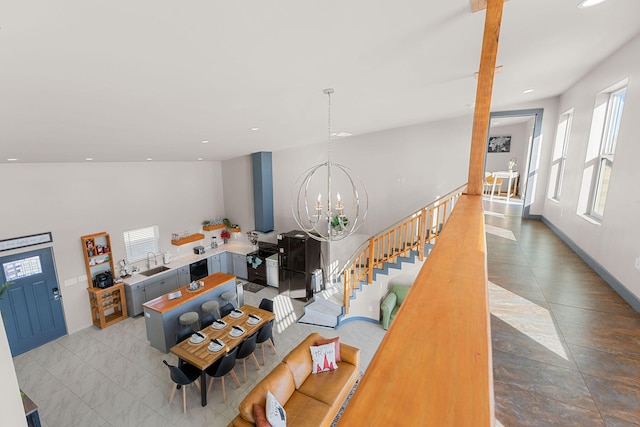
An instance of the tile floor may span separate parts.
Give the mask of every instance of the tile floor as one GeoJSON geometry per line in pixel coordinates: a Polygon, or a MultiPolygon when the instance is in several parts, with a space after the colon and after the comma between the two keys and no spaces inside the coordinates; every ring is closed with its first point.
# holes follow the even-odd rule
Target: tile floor
{"type": "MultiPolygon", "coordinates": [[[[488,264],[497,426],[623,426],[640,425],[640,326],[640,316],[540,221],[520,219],[521,205],[507,205],[496,199],[485,205],[487,230],[488,264]]],[[[340,336],[342,340],[361,349],[362,366],[365,370],[385,333],[379,325],[367,322],[351,322],[336,331],[296,323],[304,304],[276,296],[277,325],[275,339],[278,355],[273,355],[267,348],[267,365],[257,372],[251,363],[247,367],[248,381],[238,390],[232,381],[228,381],[228,404],[223,404],[219,380],[214,383],[207,408],[200,407],[198,391],[192,387],[188,390],[188,412],[183,415],[179,395],[169,407],[167,400],[172,384],[162,358],[175,364],[175,357],[161,353],[147,344],[143,317],[128,319],[104,330],[92,327],[50,343],[14,359],[20,385],[39,406],[43,425],[48,427],[97,426],[225,426],[236,414],[239,401],[292,348],[310,332],[316,331],[326,336],[340,336]]],[[[262,297],[274,298],[275,290],[267,288],[257,294],[245,293],[245,303],[257,305],[262,297]]]]}
{"type": "MultiPolygon", "coordinates": [[[[177,393],[172,404],[168,406],[168,398],[173,384],[162,360],[175,364],[177,360],[173,355],[163,353],[149,346],[143,317],[129,318],[103,330],[92,327],[59,339],[14,358],[14,362],[20,386],[39,407],[39,413],[44,427],[74,427],[115,426],[119,427],[226,426],[237,414],[237,406],[249,390],[265,375],[298,343],[312,331],[328,337],[340,336],[341,340],[361,349],[361,365],[365,370],[385,333],[379,324],[351,321],[337,331],[295,323],[302,313],[303,303],[276,295],[275,288],[266,288],[257,293],[245,292],[245,303],[257,306],[263,297],[275,299],[276,323],[274,330],[274,339],[278,354],[274,355],[268,345],[265,351],[267,363],[259,372],[250,361],[247,365],[247,382],[238,389],[230,378],[226,381],[227,403],[223,404],[220,381],[216,379],[210,393],[207,407],[201,407],[199,391],[193,386],[187,389],[187,414],[182,412],[181,395],[177,393]]],[[[242,366],[238,365],[236,371],[242,379],[242,366]]]]}
{"type": "Polygon", "coordinates": [[[521,220],[521,207],[494,202],[485,204],[488,257],[488,271],[492,336],[495,397],[497,426],[629,426],[640,424],[640,316],[540,220],[521,220]]]}

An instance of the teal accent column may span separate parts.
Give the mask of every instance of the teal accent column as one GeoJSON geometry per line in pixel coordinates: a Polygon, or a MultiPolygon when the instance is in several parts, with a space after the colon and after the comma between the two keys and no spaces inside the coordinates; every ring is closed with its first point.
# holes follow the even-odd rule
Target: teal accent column
{"type": "Polygon", "coordinates": [[[255,230],[262,232],[268,232],[273,231],[274,227],[273,198],[272,152],[258,152],[252,154],[253,183],[254,203],[255,230]]]}

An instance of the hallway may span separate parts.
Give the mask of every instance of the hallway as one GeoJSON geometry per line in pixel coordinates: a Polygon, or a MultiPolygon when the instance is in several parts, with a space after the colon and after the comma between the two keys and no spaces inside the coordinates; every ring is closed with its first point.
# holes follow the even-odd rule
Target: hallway
{"type": "Polygon", "coordinates": [[[521,219],[521,206],[485,201],[485,209],[494,375],[496,426],[619,426],[640,425],[640,316],[541,221],[521,219]]]}

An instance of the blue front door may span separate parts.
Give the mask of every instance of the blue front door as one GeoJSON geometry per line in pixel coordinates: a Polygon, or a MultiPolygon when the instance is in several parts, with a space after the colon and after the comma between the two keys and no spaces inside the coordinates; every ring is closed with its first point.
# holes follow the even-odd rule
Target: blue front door
{"type": "Polygon", "coordinates": [[[52,248],[44,248],[37,250],[0,257],[0,284],[7,282],[14,282],[0,300],[0,306],[12,354],[16,356],[67,334],[53,257],[52,248]]]}

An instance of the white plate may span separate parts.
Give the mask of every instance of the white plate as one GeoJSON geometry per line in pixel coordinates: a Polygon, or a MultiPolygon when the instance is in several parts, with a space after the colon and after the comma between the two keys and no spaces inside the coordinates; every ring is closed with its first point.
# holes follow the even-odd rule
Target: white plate
{"type": "Polygon", "coordinates": [[[234,328],[233,327],[229,333],[232,337],[237,337],[242,336],[245,332],[245,330],[243,328],[242,331],[237,330],[239,329],[234,328]]]}
{"type": "Polygon", "coordinates": [[[222,346],[215,343],[211,342],[208,347],[208,350],[212,352],[217,352],[225,348],[224,341],[222,346]]]}
{"type": "Polygon", "coordinates": [[[211,326],[213,329],[217,329],[218,330],[222,329],[226,327],[226,322],[222,321],[220,321],[224,323],[222,324],[217,323],[214,321],[211,326]]]}
{"type": "Polygon", "coordinates": [[[242,316],[243,316],[244,313],[240,310],[236,311],[231,311],[229,315],[233,318],[238,318],[242,316]]]}
{"type": "Polygon", "coordinates": [[[247,323],[251,325],[255,325],[261,322],[261,318],[259,318],[257,319],[250,316],[248,317],[247,323]]]}
{"type": "Polygon", "coordinates": [[[204,337],[204,338],[199,336],[195,334],[193,334],[190,338],[190,342],[194,344],[198,344],[203,342],[206,338],[206,334],[204,337]]]}

